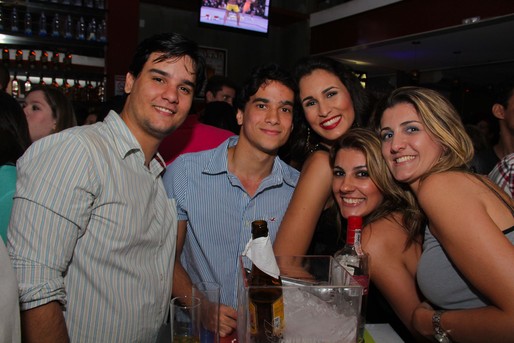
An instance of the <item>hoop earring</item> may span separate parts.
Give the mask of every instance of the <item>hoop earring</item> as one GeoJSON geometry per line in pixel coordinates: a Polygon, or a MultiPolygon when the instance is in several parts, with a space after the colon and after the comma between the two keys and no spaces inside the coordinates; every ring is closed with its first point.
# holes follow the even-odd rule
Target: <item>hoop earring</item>
{"type": "Polygon", "coordinates": [[[310,127],[307,127],[307,131],[306,146],[306,147],[309,152],[311,147],[310,140],[311,131],[310,133],[310,127]]]}

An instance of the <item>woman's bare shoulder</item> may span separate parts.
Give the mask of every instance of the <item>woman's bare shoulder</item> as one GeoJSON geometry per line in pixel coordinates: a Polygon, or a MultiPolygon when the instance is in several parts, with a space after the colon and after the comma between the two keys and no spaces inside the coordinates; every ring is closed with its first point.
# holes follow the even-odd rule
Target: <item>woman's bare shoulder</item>
{"type": "Polygon", "coordinates": [[[403,249],[408,238],[408,234],[401,224],[401,214],[395,213],[376,220],[363,228],[362,239],[364,247],[377,252],[387,252],[399,248],[403,249]]]}

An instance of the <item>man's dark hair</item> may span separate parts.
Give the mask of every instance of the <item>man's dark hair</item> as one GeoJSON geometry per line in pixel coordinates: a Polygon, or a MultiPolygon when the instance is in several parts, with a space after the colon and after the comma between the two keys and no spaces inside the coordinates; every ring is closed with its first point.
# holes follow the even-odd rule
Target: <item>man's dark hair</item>
{"type": "Polygon", "coordinates": [[[195,69],[196,82],[195,83],[195,93],[201,90],[205,79],[205,62],[203,57],[200,53],[197,43],[177,33],[162,33],[150,37],[142,41],[138,46],[135,54],[129,67],[129,72],[136,78],[138,77],[149,57],[154,52],[163,53],[154,62],[160,62],[169,59],[178,59],[185,56],[189,56],[193,61],[195,69]]]}
{"type": "Polygon", "coordinates": [[[2,106],[0,110],[0,165],[11,164],[16,164],[17,159],[21,156],[31,143],[27,120],[25,115],[19,103],[10,95],[4,92],[0,92],[0,102],[2,106]]]}
{"type": "Polygon", "coordinates": [[[508,106],[508,102],[510,98],[514,93],[514,80],[506,80],[502,82],[501,82],[494,87],[493,92],[494,92],[493,99],[494,103],[497,103],[501,105],[505,108],[509,107],[508,106]]]}
{"type": "Polygon", "coordinates": [[[298,93],[297,89],[297,85],[292,76],[289,72],[278,65],[274,63],[270,63],[254,68],[246,81],[243,85],[238,94],[235,104],[237,108],[243,111],[245,106],[249,100],[251,96],[257,93],[257,92],[261,86],[272,81],[278,82],[291,89],[295,95],[295,100],[298,93]]]}
{"type": "Polygon", "coordinates": [[[205,93],[210,92],[215,96],[218,92],[222,90],[223,86],[224,86],[237,90],[237,86],[235,82],[228,78],[224,76],[218,75],[214,75],[208,79],[206,85],[205,89],[205,93]]]}

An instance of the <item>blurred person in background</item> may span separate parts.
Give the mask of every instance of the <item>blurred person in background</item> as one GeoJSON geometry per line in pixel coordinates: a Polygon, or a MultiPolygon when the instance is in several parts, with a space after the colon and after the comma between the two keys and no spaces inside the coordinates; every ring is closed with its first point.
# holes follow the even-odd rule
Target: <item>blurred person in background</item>
{"type": "Polygon", "coordinates": [[[74,109],[71,102],[60,90],[50,86],[45,86],[36,85],[26,96],[23,109],[27,118],[31,140],[34,142],[53,133],[59,132],[71,127],[77,126],[77,122],[74,109]]]}
{"type": "Polygon", "coordinates": [[[476,152],[472,162],[472,167],[477,173],[487,175],[501,159],[509,154],[514,153],[514,80],[507,80],[496,85],[493,90],[494,94],[493,104],[491,110],[493,116],[497,119],[499,128],[499,139],[490,148],[476,152]]]}
{"type": "Polygon", "coordinates": [[[220,101],[214,101],[206,104],[202,115],[199,119],[202,123],[230,131],[237,135],[240,131],[240,127],[236,119],[237,109],[228,102],[220,101]]]}
{"type": "Polygon", "coordinates": [[[205,88],[205,102],[208,103],[214,101],[223,101],[228,103],[234,106],[234,101],[236,96],[237,86],[234,81],[224,76],[218,75],[212,75],[207,81],[205,88]]]}
{"type": "Polygon", "coordinates": [[[11,96],[4,92],[0,92],[0,235],[5,244],[7,237],[7,228],[9,223],[13,201],[13,197],[16,187],[16,161],[20,158],[31,143],[27,120],[21,107],[17,101],[11,96]]]}

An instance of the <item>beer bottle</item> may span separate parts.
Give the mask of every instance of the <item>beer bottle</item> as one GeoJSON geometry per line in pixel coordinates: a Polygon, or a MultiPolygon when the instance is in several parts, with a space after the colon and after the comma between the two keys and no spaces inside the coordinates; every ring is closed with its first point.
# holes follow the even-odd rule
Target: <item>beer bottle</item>
{"type": "MultiPolygon", "coordinates": [[[[252,342],[256,343],[271,342],[279,342],[281,338],[284,324],[284,307],[281,287],[282,283],[279,276],[274,277],[261,270],[254,261],[249,278],[249,301],[250,333],[252,342]]],[[[252,222],[252,244],[259,240],[265,241],[269,240],[267,224],[263,219],[252,222]]],[[[265,256],[266,261],[275,261],[271,244],[258,244],[262,251],[258,251],[257,256],[265,256]]]]}

